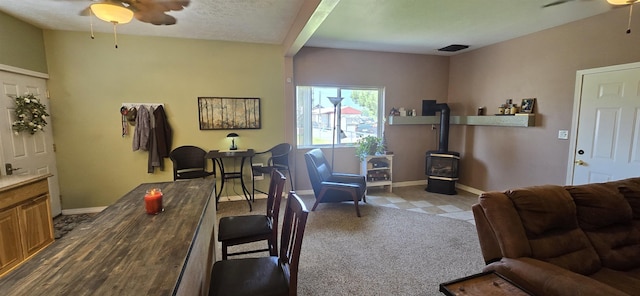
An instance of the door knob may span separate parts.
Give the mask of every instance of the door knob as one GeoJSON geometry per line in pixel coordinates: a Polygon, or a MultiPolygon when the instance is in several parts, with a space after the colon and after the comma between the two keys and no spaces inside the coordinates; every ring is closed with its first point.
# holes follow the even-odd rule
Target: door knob
{"type": "Polygon", "coordinates": [[[22,168],[13,168],[12,165],[13,164],[7,163],[5,165],[5,171],[7,175],[12,175],[13,173],[13,171],[19,170],[22,168]]]}
{"type": "Polygon", "coordinates": [[[585,162],[582,160],[577,160],[573,162],[576,164],[579,165],[585,165],[585,162]]]}

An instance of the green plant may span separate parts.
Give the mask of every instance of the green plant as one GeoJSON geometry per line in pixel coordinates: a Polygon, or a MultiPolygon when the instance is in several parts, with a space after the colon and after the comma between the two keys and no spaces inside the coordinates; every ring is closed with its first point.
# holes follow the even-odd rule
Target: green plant
{"type": "Polygon", "coordinates": [[[356,143],[356,155],[361,159],[359,160],[364,160],[367,155],[373,155],[385,153],[384,152],[383,138],[374,136],[367,136],[359,139],[356,143]]]}

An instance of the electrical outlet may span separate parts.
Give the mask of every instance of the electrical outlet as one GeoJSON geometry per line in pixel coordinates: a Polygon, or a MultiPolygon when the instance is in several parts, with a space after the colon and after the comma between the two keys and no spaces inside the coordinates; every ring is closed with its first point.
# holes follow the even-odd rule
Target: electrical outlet
{"type": "MultiPolygon", "coordinates": [[[[259,174],[257,175],[253,175],[253,179],[256,180],[264,180],[264,174],[259,174]]],[[[263,163],[253,163],[253,167],[263,167],[263,163]]],[[[253,170],[252,171],[253,173],[253,170]]]]}
{"type": "Polygon", "coordinates": [[[568,130],[559,130],[558,133],[558,139],[560,139],[567,140],[568,138],[568,134],[569,136],[568,130]]]}

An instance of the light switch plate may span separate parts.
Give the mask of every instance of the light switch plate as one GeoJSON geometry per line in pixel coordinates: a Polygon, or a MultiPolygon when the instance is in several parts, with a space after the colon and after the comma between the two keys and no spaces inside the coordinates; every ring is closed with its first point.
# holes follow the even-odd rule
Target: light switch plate
{"type": "Polygon", "coordinates": [[[559,130],[558,135],[558,139],[560,139],[567,140],[568,138],[568,130],[559,130]]]}

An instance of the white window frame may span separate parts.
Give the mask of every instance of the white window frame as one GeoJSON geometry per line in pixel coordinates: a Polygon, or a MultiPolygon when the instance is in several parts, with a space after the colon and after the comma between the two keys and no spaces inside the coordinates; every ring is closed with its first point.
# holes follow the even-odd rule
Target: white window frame
{"type": "MultiPolygon", "coordinates": [[[[317,99],[321,99],[325,108],[329,107],[334,108],[327,98],[314,98],[310,94],[308,99],[317,100],[314,102],[308,101],[300,106],[298,97],[301,87],[320,88],[335,88],[337,91],[337,96],[341,96],[345,90],[374,90],[378,92],[378,101],[376,121],[377,125],[375,136],[382,137],[384,132],[384,128],[385,92],[385,88],[376,86],[354,86],[332,85],[297,85],[295,92],[296,97],[295,101],[296,123],[295,121],[296,130],[302,129],[302,142],[300,133],[296,132],[296,140],[299,148],[307,148],[330,147],[332,143],[324,144],[313,144],[313,110],[314,104],[318,104],[317,99]],[[302,112],[302,116],[297,115],[298,112],[302,112]],[[301,125],[299,120],[303,120],[301,125]]],[[[335,145],[338,147],[345,147],[354,146],[354,142],[343,142],[337,131],[344,130],[340,104],[335,112],[338,119],[338,123],[336,129],[337,132],[335,145]]],[[[329,127],[333,127],[333,122],[331,122],[329,127]]],[[[329,130],[333,133],[332,129],[329,130]]]]}

